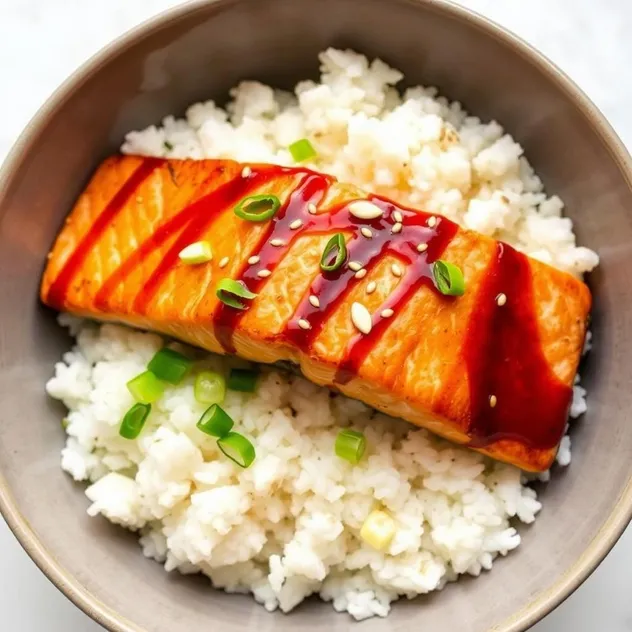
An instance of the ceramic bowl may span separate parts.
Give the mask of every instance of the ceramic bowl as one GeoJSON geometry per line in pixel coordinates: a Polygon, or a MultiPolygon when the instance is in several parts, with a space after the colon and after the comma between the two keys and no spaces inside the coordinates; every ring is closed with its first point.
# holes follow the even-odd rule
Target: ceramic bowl
{"type": "Polygon", "coordinates": [[[0,506],[14,533],[37,564],[66,595],[107,629],[119,632],[180,632],[207,629],[229,632],[356,630],[379,632],[442,630],[514,632],[526,629],[573,591],[608,552],[630,519],[632,504],[632,426],[630,422],[632,370],[627,337],[632,327],[632,202],[630,158],[605,120],[581,92],[548,61],[513,36],[480,17],[438,0],[220,0],[188,3],[133,30],[92,59],[60,88],[27,128],[4,165],[0,177],[0,506]],[[315,599],[291,614],[268,613],[249,597],[215,592],[205,580],[165,573],[160,566],[142,556],[134,536],[99,519],[87,518],[84,491],[59,469],[64,435],[59,422],[63,413],[44,393],[44,384],[70,341],[49,312],[38,304],[38,284],[48,250],[73,201],[100,160],[118,148],[126,131],[142,128],[201,99],[226,99],[228,89],[241,79],[255,78],[284,88],[317,73],[317,53],[329,45],[354,48],[370,56],[378,56],[403,71],[409,84],[434,85],[481,118],[499,120],[520,143],[547,187],[564,199],[581,243],[599,252],[602,264],[589,280],[595,299],[593,319],[594,348],[581,371],[589,394],[589,412],[572,428],[573,463],[539,491],[545,507],[533,527],[522,529],[523,545],[476,580],[464,579],[434,595],[396,603],[389,618],[357,624],[315,599]]]}

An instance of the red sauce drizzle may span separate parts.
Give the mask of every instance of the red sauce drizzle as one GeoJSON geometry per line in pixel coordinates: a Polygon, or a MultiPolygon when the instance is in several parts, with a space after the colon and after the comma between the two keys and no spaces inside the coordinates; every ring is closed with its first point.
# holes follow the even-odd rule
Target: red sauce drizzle
{"type": "Polygon", "coordinates": [[[486,275],[470,324],[464,348],[470,388],[471,415],[469,429],[472,447],[483,447],[500,440],[508,439],[517,441],[531,448],[551,448],[557,445],[564,431],[573,390],[557,379],[543,354],[534,307],[531,271],[527,258],[507,244],[499,243],[496,256],[486,275]],[[507,295],[507,303],[501,307],[497,305],[496,298],[501,292],[507,295]],[[497,401],[493,408],[490,404],[490,395],[494,395],[497,401]]]}
{"type": "Polygon", "coordinates": [[[109,227],[116,216],[125,206],[130,198],[144,181],[158,167],[164,163],[163,159],[149,158],[144,158],[142,162],[109,202],[68,259],[49,288],[47,299],[50,305],[59,309],[63,308],[65,298],[76,272],[85,260],[88,254],[105,230],[109,227]]]}
{"type": "MultiPolygon", "coordinates": [[[[157,238],[161,239],[163,243],[179,230],[181,232],[144,285],[134,304],[134,309],[143,314],[147,311],[148,306],[164,279],[178,261],[178,255],[187,246],[199,240],[226,209],[236,206],[241,199],[260,187],[271,178],[275,170],[263,170],[252,174],[247,178],[237,177],[227,182],[199,200],[186,207],[177,215],[159,229],[151,242],[157,238]]],[[[152,242],[149,248],[154,247],[152,242]]]]}
{"type": "MultiPolygon", "coordinates": [[[[432,262],[438,260],[457,231],[457,225],[442,217],[436,217],[436,224],[432,229],[427,226],[429,215],[396,206],[391,202],[372,196],[371,201],[383,209],[385,218],[391,218],[394,211],[399,211],[404,219],[405,230],[398,235],[392,235],[389,226],[382,229],[379,233],[381,243],[380,254],[370,259],[370,267],[374,266],[386,252],[397,256],[404,264],[405,274],[382,306],[372,317],[372,328],[368,335],[356,334],[347,347],[345,358],[338,368],[336,379],[336,383],[347,383],[357,374],[361,365],[394,317],[383,318],[380,313],[386,309],[393,309],[394,315],[402,310],[415,293],[423,286],[434,287],[432,280],[432,262]],[[428,246],[423,253],[417,252],[417,246],[422,243],[428,246]]],[[[360,250],[367,250],[367,245],[360,240],[360,250]]],[[[390,225],[396,223],[391,219],[390,225]]]]}
{"type": "MultiPolygon", "coordinates": [[[[250,291],[258,293],[266,280],[257,276],[258,271],[266,269],[272,272],[289,249],[294,239],[303,233],[326,232],[330,217],[327,213],[319,218],[308,213],[308,204],[318,204],[332,181],[330,177],[303,170],[304,175],[297,189],[289,196],[287,201],[268,224],[254,251],[261,258],[257,265],[249,265],[246,261],[235,278],[243,281],[250,291]],[[270,241],[277,238],[284,242],[284,246],[271,246],[270,241]],[[296,220],[301,220],[302,224],[300,228],[296,229],[289,228],[296,220]]],[[[235,353],[232,337],[234,332],[245,311],[235,309],[220,303],[213,317],[214,326],[219,342],[227,352],[235,353]]],[[[297,170],[278,169],[278,174],[296,172],[297,170]]]]}
{"type": "MultiPolygon", "coordinates": [[[[133,308],[143,314],[185,247],[199,239],[224,212],[230,212],[242,198],[255,192],[265,184],[283,176],[295,176],[299,183],[275,217],[266,224],[254,252],[260,259],[254,266],[245,262],[236,277],[257,294],[268,279],[257,276],[260,270],[274,271],[299,235],[346,233],[348,261],[359,261],[369,273],[387,253],[400,259],[404,273],[396,287],[373,317],[373,327],[368,335],[353,335],[334,381],[343,384],[353,377],[390,323],[422,286],[432,287],[431,266],[441,256],[458,229],[454,223],[437,215],[435,225],[428,226],[431,215],[402,207],[376,195],[368,198],[384,212],[377,220],[359,220],[349,212],[350,201],[322,213],[310,214],[309,207],[320,204],[334,179],[308,170],[269,166],[255,166],[249,175],[236,177],[196,201],[165,222],[108,278],[96,297],[97,308],[106,310],[113,290],[150,254],[173,238],[173,243],[138,295],[133,308]],[[398,213],[402,215],[404,228],[399,234],[391,232],[398,213]],[[373,235],[370,240],[361,234],[360,228],[368,227],[373,235]],[[384,308],[396,312],[392,318],[381,317],[384,308]],[[428,245],[424,253],[417,250],[418,244],[428,245]],[[271,240],[281,240],[283,246],[272,246],[271,240]]],[[[471,403],[469,430],[472,447],[483,447],[501,439],[513,439],[529,447],[550,448],[559,443],[566,421],[572,390],[555,378],[542,352],[534,308],[530,267],[526,257],[505,244],[498,244],[498,252],[480,289],[464,348],[471,403]],[[500,292],[507,293],[507,303],[500,308],[495,299],[500,292]],[[489,404],[492,393],[498,400],[494,408],[489,404]]],[[[334,272],[319,272],[280,337],[307,352],[329,318],[357,283],[362,282],[346,264],[334,272]],[[309,295],[318,296],[319,308],[310,305],[309,295]],[[300,318],[310,322],[308,331],[298,325],[300,318]]],[[[113,198],[66,264],[49,292],[49,303],[63,305],[63,297],[76,270],[100,235],[144,179],[163,161],[146,160],[113,198]]],[[[219,341],[226,351],[234,352],[233,335],[245,313],[220,303],[212,318],[219,341]]]]}

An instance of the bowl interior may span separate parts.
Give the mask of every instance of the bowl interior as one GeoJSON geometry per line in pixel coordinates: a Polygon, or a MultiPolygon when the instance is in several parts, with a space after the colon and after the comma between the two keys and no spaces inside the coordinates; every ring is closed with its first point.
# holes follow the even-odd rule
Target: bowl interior
{"type": "Polygon", "coordinates": [[[64,436],[59,421],[64,412],[46,398],[43,386],[69,342],[48,311],[38,305],[38,285],[46,253],[74,199],[100,160],[119,146],[126,130],[141,128],[204,98],[225,99],[229,88],[242,79],[256,78],[285,88],[318,72],[317,53],[328,46],[349,47],[382,59],[405,72],[407,84],[433,85],[483,119],[498,119],[521,144],[549,190],[564,198],[581,242],[601,253],[601,266],[590,280],[595,299],[593,320],[594,348],[582,372],[589,392],[589,411],[573,430],[573,464],[539,491],[545,507],[533,527],[522,529],[523,545],[477,581],[463,580],[438,594],[395,605],[389,619],[361,623],[363,631],[460,629],[465,632],[523,629],[545,607],[532,605],[573,585],[593,563],[599,548],[611,544],[631,506],[629,485],[632,474],[632,425],[627,420],[632,369],[624,335],[632,323],[632,285],[627,281],[632,265],[632,197],[623,160],[598,128],[590,111],[536,59],[460,11],[432,2],[395,0],[219,0],[179,10],[110,50],[65,89],[44,118],[40,118],[6,168],[0,193],[0,471],[6,482],[5,503],[14,501],[27,524],[58,565],[103,603],[102,620],[114,629],[176,632],[207,627],[224,631],[356,629],[350,619],[315,601],[304,605],[291,615],[269,614],[249,598],[212,591],[207,581],[167,574],[156,564],[143,558],[133,536],[100,520],[87,518],[83,486],[75,484],[58,468],[64,436]],[[135,624],[113,623],[111,610],[135,624]]]}

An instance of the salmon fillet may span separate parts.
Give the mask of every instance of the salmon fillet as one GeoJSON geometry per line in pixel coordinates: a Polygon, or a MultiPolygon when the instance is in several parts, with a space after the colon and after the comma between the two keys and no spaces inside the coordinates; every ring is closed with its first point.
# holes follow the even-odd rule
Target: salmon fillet
{"type": "Polygon", "coordinates": [[[294,362],[311,382],[333,387],[392,416],[402,418],[460,444],[533,472],[550,467],[564,432],[573,384],[584,341],[591,300],[589,289],[574,277],[520,254],[507,245],[457,226],[447,219],[402,206],[309,170],[218,160],[169,160],[115,155],[100,166],[67,219],[51,251],[41,285],[41,300],[51,307],[82,316],[157,331],[216,353],[233,353],[255,362],[294,362]],[[240,218],[233,210],[246,196],[267,195],[281,203],[273,218],[255,222],[240,218]],[[463,296],[447,296],[438,291],[433,273],[435,260],[447,261],[462,270],[466,288],[463,296]],[[216,295],[218,282],[225,278],[238,280],[256,295],[242,310],[224,304],[216,295]],[[334,234],[340,234],[348,249],[345,263],[333,272],[320,269],[324,249],[334,234]],[[202,239],[211,243],[213,261],[189,266],[177,258],[183,248],[202,239]]]}

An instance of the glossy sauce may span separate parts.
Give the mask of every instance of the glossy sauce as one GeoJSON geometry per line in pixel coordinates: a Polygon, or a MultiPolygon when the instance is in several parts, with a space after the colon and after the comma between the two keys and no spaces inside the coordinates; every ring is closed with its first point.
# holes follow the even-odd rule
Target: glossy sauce
{"type": "MultiPolygon", "coordinates": [[[[326,176],[307,171],[297,171],[301,176],[300,184],[291,194],[272,220],[268,222],[252,255],[257,254],[261,261],[255,265],[249,265],[246,260],[235,278],[241,280],[253,293],[258,293],[267,280],[256,276],[259,271],[265,269],[273,271],[291,246],[294,239],[305,232],[326,232],[329,215],[318,218],[307,211],[308,204],[318,204],[326,192],[332,180],[326,176]],[[269,243],[272,239],[282,239],[285,245],[277,248],[269,243]],[[303,223],[301,227],[293,230],[289,227],[299,218],[303,223]]],[[[221,345],[227,352],[234,353],[235,349],[232,342],[233,333],[246,311],[232,308],[220,302],[213,317],[216,334],[221,345]]],[[[295,171],[279,168],[277,176],[295,171]]],[[[257,177],[254,172],[247,180],[257,177]]]]}
{"type": "Polygon", "coordinates": [[[48,293],[48,303],[62,310],[67,294],[76,272],[84,262],[93,247],[98,241],[102,234],[111,224],[117,215],[127,204],[129,200],[140,186],[151,174],[155,169],[164,164],[164,160],[153,158],[146,158],[136,169],[102,211],[81,241],[69,257],[51,286],[48,293]]]}
{"type": "MultiPolygon", "coordinates": [[[[393,292],[372,316],[372,328],[368,335],[356,333],[349,342],[334,382],[342,385],[359,373],[361,365],[397,314],[423,285],[434,288],[431,272],[433,262],[440,258],[459,228],[452,222],[437,215],[433,226],[429,214],[401,207],[377,195],[366,198],[383,210],[382,216],[372,220],[359,220],[348,211],[351,200],[342,205],[312,214],[307,207],[321,203],[334,179],[306,169],[256,165],[248,175],[239,175],[197,200],[166,221],[105,282],[96,297],[96,307],[105,310],[115,289],[154,249],[173,239],[173,243],[135,300],[134,309],[143,315],[166,277],[177,263],[181,249],[200,239],[223,213],[231,211],[243,197],[251,195],[272,180],[293,175],[298,183],[274,218],[266,222],[257,246],[248,256],[259,255],[258,264],[244,263],[235,278],[243,282],[251,292],[259,293],[270,277],[261,278],[256,274],[263,269],[273,272],[299,235],[345,233],[348,253],[345,265],[332,272],[319,271],[280,337],[307,353],[330,317],[356,285],[362,282],[346,264],[351,261],[362,262],[369,278],[372,269],[387,253],[401,260],[403,275],[393,292]],[[392,233],[396,210],[403,216],[404,231],[392,233]],[[368,239],[360,233],[361,226],[370,228],[374,237],[368,239]],[[394,310],[394,316],[384,319],[380,314],[386,308],[394,310]],[[309,303],[309,295],[318,296],[319,308],[309,303]],[[308,331],[298,325],[300,318],[310,322],[308,331]],[[271,246],[270,240],[283,240],[284,246],[271,246]],[[428,244],[424,253],[416,251],[419,243],[428,244]],[[300,227],[291,228],[300,220],[300,227]]],[[[483,447],[503,439],[513,439],[530,448],[546,449],[556,446],[564,431],[572,390],[553,375],[541,347],[533,298],[530,266],[526,257],[501,242],[496,255],[478,292],[464,347],[463,360],[467,371],[471,404],[468,427],[472,447],[483,447]],[[505,306],[497,306],[496,296],[503,291],[509,297],[505,306]],[[496,396],[496,406],[490,404],[490,395],[496,396]]],[[[142,182],[163,161],[147,158],[110,202],[70,258],[51,287],[48,302],[61,308],[65,293],[92,246],[142,182]]],[[[225,351],[234,352],[233,335],[245,312],[219,303],[213,317],[214,330],[225,351]]],[[[444,301],[460,300],[443,296],[444,301]]]]}
{"type": "Polygon", "coordinates": [[[472,447],[483,447],[499,440],[512,439],[534,448],[556,446],[563,434],[573,391],[553,375],[541,347],[534,305],[531,272],[527,258],[510,246],[499,241],[496,254],[484,280],[470,324],[464,348],[470,388],[471,418],[469,430],[472,447]],[[500,293],[507,293],[507,303],[498,307],[497,298],[500,293]],[[490,406],[490,395],[497,397],[495,406],[490,406]]]}

